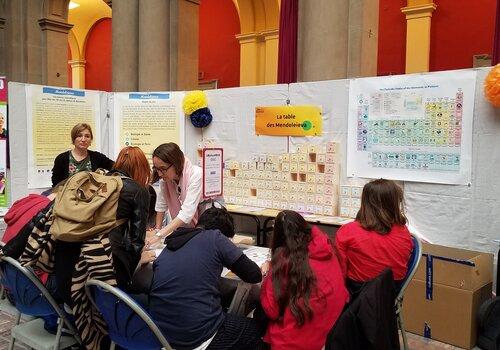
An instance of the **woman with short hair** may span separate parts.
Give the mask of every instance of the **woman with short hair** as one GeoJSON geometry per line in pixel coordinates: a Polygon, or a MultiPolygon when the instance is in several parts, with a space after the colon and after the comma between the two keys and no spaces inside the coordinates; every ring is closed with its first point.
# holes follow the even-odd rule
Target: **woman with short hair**
{"type": "Polygon", "coordinates": [[[52,186],[54,187],[59,183],[74,174],[81,171],[94,171],[99,168],[110,170],[113,166],[114,162],[105,155],[96,151],[92,151],[88,149],[92,143],[93,137],[92,129],[90,125],[86,123],[79,123],[74,126],[71,131],[71,139],[74,146],[72,150],[66,151],[58,155],[55,159],[52,171],[52,186]]]}

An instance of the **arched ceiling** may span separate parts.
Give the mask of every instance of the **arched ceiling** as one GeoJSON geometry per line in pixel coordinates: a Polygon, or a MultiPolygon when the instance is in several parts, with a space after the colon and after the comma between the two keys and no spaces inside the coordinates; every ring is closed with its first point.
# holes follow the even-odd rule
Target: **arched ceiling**
{"type": "Polygon", "coordinates": [[[268,30],[278,29],[279,25],[279,16],[280,0],[232,0],[237,10],[239,15],[242,34],[268,30]]]}
{"type": "Polygon", "coordinates": [[[70,32],[73,34],[79,51],[76,57],[73,51],[75,45],[71,43],[72,39],[69,35],[69,40],[73,59],[79,59],[85,57],[85,44],[89,32],[98,21],[104,18],[111,18],[112,14],[111,8],[102,0],[70,0],[74,3],[78,4],[80,6],[69,10],[68,23],[73,24],[73,27],[70,32]]]}

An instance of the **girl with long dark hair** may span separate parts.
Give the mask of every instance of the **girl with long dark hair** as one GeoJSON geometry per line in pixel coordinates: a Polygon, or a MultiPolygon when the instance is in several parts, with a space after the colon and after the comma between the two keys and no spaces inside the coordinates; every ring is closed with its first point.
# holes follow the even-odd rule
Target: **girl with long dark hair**
{"type": "Polygon", "coordinates": [[[293,211],[286,210],[279,213],[275,219],[274,232],[271,249],[272,253],[269,272],[262,285],[261,298],[262,307],[270,320],[264,340],[271,345],[271,349],[301,349],[308,350],[321,349],[325,343],[326,336],[336,321],[348,299],[348,295],[339,263],[329,239],[317,226],[310,226],[301,215],[293,211]]]}

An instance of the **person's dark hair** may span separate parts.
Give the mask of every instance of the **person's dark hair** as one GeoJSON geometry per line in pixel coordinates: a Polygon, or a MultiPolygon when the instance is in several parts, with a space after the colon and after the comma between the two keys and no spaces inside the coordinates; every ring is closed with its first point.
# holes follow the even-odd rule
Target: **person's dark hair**
{"type": "Polygon", "coordinates": [[[221,208],[211,207],[203,212],[199,220],[197,225],[207,230],[211,230],[216,229],[220,230],[223,235],[229,238],[234,237],[235,233],[234,226],[234,222],[233,218],[229,212],[225,208],[221,208]]]}
{"type": "MultiPolygon", "coordinates": [[[[160,159],[164,162],[168,164],[173,166],[177,175],[181,177],[184,166],[184,155],[182,151],[176,143],[165,143],[160,145],[153,151],[152,156],[160,159]]],[[[155,170],[153,177],[153,183],[159,180],[159,176],[155,170]]]]}
{"type": "Polygon", "coordinates": [[[363,189],[360,209],[357,214],[356,219],[364,229],[377,232],[381,234],[386,234],[390,232],[393,225],[404,225],[408,222],[403,212],[403,204],[404,198],[403,191],[393,180],[377,179],[366,184],[363,189]]]}
{"type": "Polygon", "coordinates": [[[288,306],[297,323],[300,326],[313,317],[313,312],[310,306],[310,299],[311,295],[316,289],[316,279],[309,263],[308,245],[312,238],[310,226],[301,215],[293,211],[286,210],[279,213],[275,219],[274,230],[271,249],[272,253],[271,265],[272,271],[273,289],[277,300],[280,317],[283,317],[288,306]]]}

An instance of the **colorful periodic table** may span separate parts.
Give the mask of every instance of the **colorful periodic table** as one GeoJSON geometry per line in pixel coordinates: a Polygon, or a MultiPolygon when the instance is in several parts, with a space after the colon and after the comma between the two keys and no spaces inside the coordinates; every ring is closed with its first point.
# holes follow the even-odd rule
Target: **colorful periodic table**
{"type": "Polygon", "coordinates": [[[398,180],[458,184],[470,184],[471,168],[472,126],[476,71],[455,71],[449,73],[412,75],[381,78],[365,78],[352,80],[350,85],[348,135],[347,176],[377,178],[384,177],[398,180]]]}

